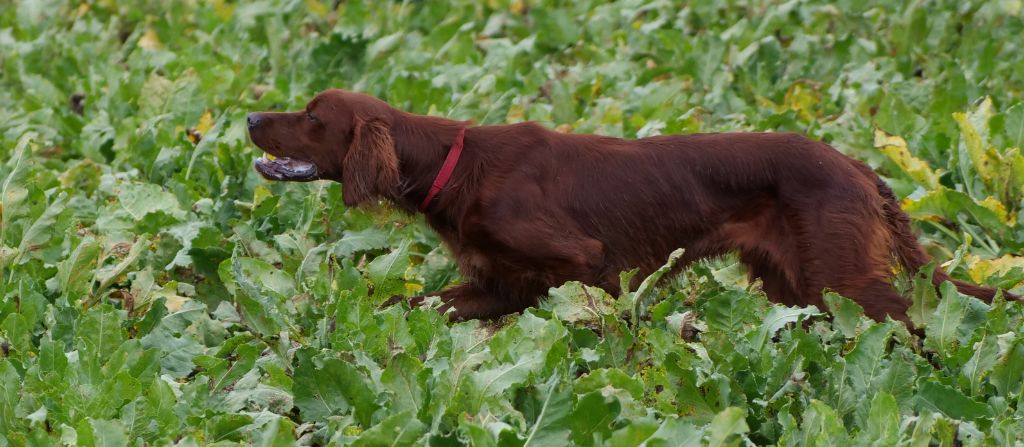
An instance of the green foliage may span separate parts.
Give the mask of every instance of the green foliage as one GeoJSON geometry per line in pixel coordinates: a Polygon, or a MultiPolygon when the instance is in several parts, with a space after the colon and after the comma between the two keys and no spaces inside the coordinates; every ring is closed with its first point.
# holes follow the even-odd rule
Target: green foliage
{"type": "Polygon", "coordinates": [[[421,220],[385,209],[347,210],[338,183],[266,183],[250,167],[259,151],[248,142],[244,121],[248,111],[298,109],[319,90],[337,86],[376,95],[401,109],[493,124],[533,120],[557,129],[633,138],[659,134],[746,130],[803,132],[871,164],[892,186],[921,231],[924,245],[955,278],[1014,288],[1024,279],[1024,102],[1021,4],[1011,1],[602,2],[496,1],[112,1],[12,0],[0,7],[0,428],[0,445],[238,445],[712,446],[725,445],[1009,445],[1024,442],[1024,318],[1018,303],[983,303],[944,285],[939,293],[929,286],[931,271],[906,272],[912,321],[925,333],[922,340],[898,323],[869,321],[858,304],[829,292],[823,310],[770,304],[731,259],[697,263],[672,279],[672,259],[650,279],[623,273],[621,297],[575,282],[556,287],[540,308],[495,322],[449,323],[433,310],[377,306],[393,294],[429,294],[458,281],[455,265],[421,220]]]}

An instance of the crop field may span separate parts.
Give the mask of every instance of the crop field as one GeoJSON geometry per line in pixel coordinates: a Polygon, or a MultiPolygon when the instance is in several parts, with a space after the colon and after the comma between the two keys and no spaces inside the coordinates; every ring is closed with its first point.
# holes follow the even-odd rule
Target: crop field
{"type": "Polygon", "coordinates": [[[924,330],[917,336],[901,322],[868,320],[855,302],[828,292],[826,310],[771,304],[733,256],[692,264],[680,275],[615,296],[575,282],[552,289],[539,307],[497,321],[452,323],[432,309],[379,305],[391,295],[429,294],[461,280],[452,259],[422,219],[384,207],[344,208],[338,182],[271,183],[252,170],[259,151],[248,140],[244,116],[251,111],[298,110],[317,92],[336,87],[373,94],[402,110],[495,124],[532,120],[559,131],[633,138],[662,134],[734,131],[794,131],[809,135],[871,165],[899,195],[926,249],[957,278],[1022,292],[1024,272],[1024,6],[1020,0],[659,1],[451,0],[254,0],[1,0],[0,16],[0,446],[310,445],[549,446],[838,446],[1023,445],[1024,437],[1024,306],[999,299],[990,304],[929,283],[927,272],[900,272],[894,284],[912,304],[911,320],[924,330]]]}

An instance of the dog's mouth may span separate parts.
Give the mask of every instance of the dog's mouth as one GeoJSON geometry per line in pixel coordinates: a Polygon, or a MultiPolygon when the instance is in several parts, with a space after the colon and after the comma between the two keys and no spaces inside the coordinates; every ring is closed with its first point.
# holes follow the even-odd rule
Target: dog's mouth
{"type": "Polygon", "coordinates": [[[274,157],[273,155],[265,154],[255,160],[254,165],[255,170],[268,180],[287,181],[309,181],[319,179],[319,173],[316,165],[310,162],[295,159],[288,157],[274,157]]]}

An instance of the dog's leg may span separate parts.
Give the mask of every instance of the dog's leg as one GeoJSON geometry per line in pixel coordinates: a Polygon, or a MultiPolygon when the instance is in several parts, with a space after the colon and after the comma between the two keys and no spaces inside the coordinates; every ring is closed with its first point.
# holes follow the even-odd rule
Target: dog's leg
{"type": "MultiPolygon", "coordinates": [[[[450,315],[453,320],[481,319],[492,318],[521,311],[537,304],[537,300],[551,287],[557,287],[568,281],[576,280],[592,285],[603,285],[601,276],[604,259],[602,243],[576,230],[574,222],[567,216],[561,215],[555,210],[548,210],[543,218],[501,220],[501,226],[493,229],[490,235],[491,245],[486,253],[478,253],[487,259],[480,262],[469,283],[456,286],[438,293],[444,303],[439,310],[443,312],[453,309],[450,315]]],[[[422,303],[423,297],[409,298],[410,306],[422,303]]],[[[403,298],[395,297],[385,304],[393,304],[403,298]]]]}
{"type": "Polygon", "coordinates": [[[797,289],[779,268],[767,261],[754,256],[741,256],[741,261],[748,266],[750,279],[760,278],[762,282],[762,289],[767,296],[771,301],[788,305],[794,305],[800,297],[797,289]]]}
{"type": "MultiPolygon", "coordinates": [[[[881,223],[876,223],[869,211],[855,212],[859,206],[846,205],[847,210],[832,204],[842,204],[842,200],[834,199],[823,205],[809,208],[820,210],[803,217],[803,222],[824,222],[816,226],[807,226],[799,242],[801,259],[801,282],[802,304],[813,304],[825,310],[821,291],[827,287],[858,303],[864,310],[866,315],[878,321],[883,321],[887,315],[897,320],[907,321],[908,300],[897,293],[890,283],[892,258],[888,234],[881,223]]],[[[870,204],[860,207],[870,211],[870,204]]]]}
{"type": "Polygon", "coordinates": [[[521,311],[536,304],[536,297],[529,297],[525,299],[514,299],[510,297],[501,296],[487,291],[474,284],[463,284],[441,292],[441,296],[444,303],[439,310],[443,313],[451,309],[450,319],[454,321],[460,321],[472,319],[483,319],[494,318],[521,311]]]}
{"type": "MultiPolygon", "coordinates": [[[[443,303],[438,309],[442,314],[452,309],[449,315],[451,320],[456,321],[493,318],[512,313],[521,311],[530,306],[536,304],[536,299],[511,299],[488,292],[474,284],[461,284],[437,293],[443,303]]],[[[413,307],[421,305],[426,298],[424,295],[408,298],[409,305],[413,307]]],[[[405,298],[397,295],[383,304],[386,306],[396,304],[405,298]]]]}

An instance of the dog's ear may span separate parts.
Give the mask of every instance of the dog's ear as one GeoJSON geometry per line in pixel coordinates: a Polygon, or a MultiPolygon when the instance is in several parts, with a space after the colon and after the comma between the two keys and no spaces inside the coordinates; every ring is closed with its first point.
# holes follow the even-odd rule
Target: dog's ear
{"type": "Polygon", "coordinates": [[[397,155],[387,124],[377,119],[364,119],[357,116],[352,144],[344,158],[342,170],[343,201],[347,207],[364,203],[382,195],[393,196],[399,185],[399,169],[397,155]]]}

